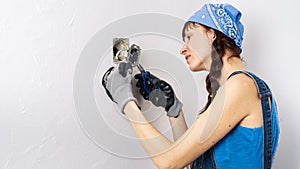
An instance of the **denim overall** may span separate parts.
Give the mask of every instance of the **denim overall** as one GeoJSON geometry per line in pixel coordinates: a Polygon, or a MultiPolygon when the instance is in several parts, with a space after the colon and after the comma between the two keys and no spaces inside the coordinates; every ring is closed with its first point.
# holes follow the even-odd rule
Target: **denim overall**
{"type": "MultiPolygon", "coordinates": [[[[263,155],[262,163],[260,168],[266,169],[270,169],[272,166],[272,158],[275,152],[278,142],[279,128],[277,119],[277,110],[275,102],[273,106],[269,101],[269,97],[274,102],[271,91],[265,82],[256,76],[252,73],[245,71],[234,71],[228,78],[228,79],[232,76],[241,73],[245,74],[252,78],[255,82],[257,86],[259,95],[261,102],[263,113],[263,127],[262,131],[263,135],[263,150],[262,157],[263,155]],[[277,135],[274,143],[273,142],[273,134],[277,135]],[[273,118],[272,113],[276,113],[276,114],[273,118]],[[271,111],[270,107],[272,106],[272,111],[271,111]]],[[[208,150],[203,154],[193,161],[192,165],[192,169],[218,169],[217,164],[215,156],[215,148],[214,146],[208,150]]],[[[223,138],[226,139],[226,136],[223,138]]],[[[240,152],[235,152],[238,153],[240,152]]]]}

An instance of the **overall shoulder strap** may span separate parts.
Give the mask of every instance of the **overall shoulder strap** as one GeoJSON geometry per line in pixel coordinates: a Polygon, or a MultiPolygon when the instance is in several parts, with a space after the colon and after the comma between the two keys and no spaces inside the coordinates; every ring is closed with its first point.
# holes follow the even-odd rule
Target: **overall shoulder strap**
{"type": "Polygon", "coordinates": [[[260,97],[263,113],[263,128],[264,138],[263,136],[264,144],[264,149],[263,154],[264,158],[263,159],[264,169],[271,169],[272,163],[272,148],[273,144],[272,135],[272,125],[271,108],[269,98],[272,97],[272,94],[269,87],[268,86],[265,82],[252,73],[247,71],[235,71],[226,79],[228,79],[234,75],[242,73],[247,75],[252,78],[255,82],[258,89],[258,92],[260,97]]]}

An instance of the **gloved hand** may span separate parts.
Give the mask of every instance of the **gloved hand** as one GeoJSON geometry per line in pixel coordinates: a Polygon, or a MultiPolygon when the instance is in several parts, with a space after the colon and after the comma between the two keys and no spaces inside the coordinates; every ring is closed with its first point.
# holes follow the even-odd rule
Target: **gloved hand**
{"type": "Polygon", "coordinates": [[[132,78],[131,74],[132,72],[132,67],[130,63],[122,62],[118,64],[118,71],[117,69],[116,71],[114,67],[112,67],[103,75],[102,80],[102,84],[105,89],[107,94],[110,98],[112,101],[116,103],[118,108],[121,113],[125,113],[123,111],[125,106],[128,102],[134,100],[137,104],[137,99],[133,96],[132,91],[132,86],[131,82],[132,78]]]}
{"type": "Polygon", "coordinates": [[[167,112],[167,116],[172,117],[178,117],[181,109],[183,105],[177,98],[171,86],[171,85],[155,76],[151,74],[147,71],[143,72],[145,73],[136,74],[134,79],[137,79],[136,85],[139,89],[140,94],[142,95],[145,100],[148,100],[152,102],[155,106],[159,106],[164,108],[167,112]]]}

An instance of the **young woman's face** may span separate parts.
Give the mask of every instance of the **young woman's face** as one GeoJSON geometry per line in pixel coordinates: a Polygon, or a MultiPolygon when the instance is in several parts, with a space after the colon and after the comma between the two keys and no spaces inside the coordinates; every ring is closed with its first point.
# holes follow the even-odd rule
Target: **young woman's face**
{"type": "Polygon", "coordinates": [[[200,25],[196,25],[194,26],[188,28],[190,29],[185,29],[184,36],[184,44],[180,51],[180,54],[184,55],[186,60],[189,65],[190,69],[193,71],[208,70],[210,65],[212,47],[210,38],[209,38],[207,30],[202,26],[200,25]]]}

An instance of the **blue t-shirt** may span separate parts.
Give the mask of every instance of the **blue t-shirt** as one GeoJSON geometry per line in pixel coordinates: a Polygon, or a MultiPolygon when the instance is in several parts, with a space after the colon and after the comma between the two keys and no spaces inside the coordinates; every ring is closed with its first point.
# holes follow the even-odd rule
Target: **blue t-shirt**
{"type": "MultiPolygon", "coordinates": [[[[217,168],[222,169],[262,169],[263,159],[263,127],[255,128],[249,128],[238,125],[229,133],[214,146],[214,151],[217,168]]],[[[273,152],[272,156],[274,156],[278,142],[279,136],[279,125],[278,123],[276,103],[274,99],[272,99],[272,120],[273,124],[272,126],[273,148],[273,152]]]]}

